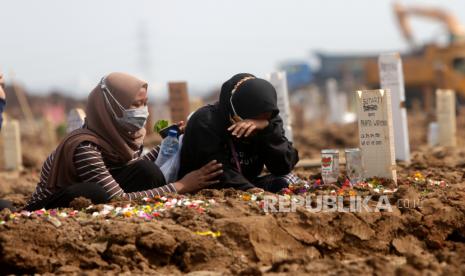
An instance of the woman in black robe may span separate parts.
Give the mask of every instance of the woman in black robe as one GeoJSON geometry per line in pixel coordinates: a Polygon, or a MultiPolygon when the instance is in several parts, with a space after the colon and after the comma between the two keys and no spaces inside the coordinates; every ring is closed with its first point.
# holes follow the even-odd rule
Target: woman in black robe
{"type": "Polygon", "coordinates": [[[181,166],[178,178],[182,177],[186,174],[201,167],[212,160],[217,160],[222,163],[224,172],[215,188],[225,188],[232,187],[237,189],[246,190],[253,188],[261,188],[268,191],[277,192],[300,180],[291,173],[299,159],[297,151],[284,135],[283,123],[277,105],[277,95],[275,89],[268,81],[258,78],[251,74],[242,73],[234,76],[222,85],[219,102],[204,107],[195,112],[189,120],[186,127],[181,154],[181,166]],[[265,166],[269,174],[262,175],[265,166]]]}

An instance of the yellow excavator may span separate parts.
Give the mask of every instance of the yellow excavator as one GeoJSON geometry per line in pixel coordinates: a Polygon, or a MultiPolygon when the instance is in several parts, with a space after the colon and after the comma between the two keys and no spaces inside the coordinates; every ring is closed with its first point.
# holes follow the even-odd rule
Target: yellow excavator
{"type": "Polygon", "coordinates": [[[398,3],[394,3],[394,11],[396,16],[403,35],[409,44],[414,48],[415,46],[415,42],[412,33],[412,29],[409,23],[408,18],[410,16],[414,16],[430,18],[439,21],[443,23],[448,31],[449,41],[450,44],[459,43],[463,43],[465,38],[465,30],[456,17],[448,12],[444,10],[436,8],[412,6],[413,7],[405,7],[398,3]]]}
{"type": "MultiPolygon", "coordinates": [[[[423,99],[424,106],[427,111],[431,110],[434,99],[433,95],[436,88],[452,89],[456,91],[461,98],[465,100],[465,28],[460,24],[458,19],[447,11],[437,8],[415,6],[407,7],[394,3],[394,11],[403,35],[412,49],[408,54],[402,55],[403,68],[407,97],[417,97],[423,99]],[[438,43],[429,43],[419,47],[414,40],[408,18],[413,16],[429,18],[443,23],[447,30],[448,40],[445,46],[438,43]]],[[[366,62],[366,80],[369,86],[375,87],[379,86],[379,78],[377,61],[373,59],[366,62]]]]}

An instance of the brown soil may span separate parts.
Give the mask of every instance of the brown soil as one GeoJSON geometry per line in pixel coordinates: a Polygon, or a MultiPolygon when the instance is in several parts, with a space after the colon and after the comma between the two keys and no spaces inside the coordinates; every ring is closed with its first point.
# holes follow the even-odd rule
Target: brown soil
{"type": "MultiPolygon", "coordinates": [[[[399,190],[389,199],[395,204],[407,199],[421,204],[409,207],[393,205],[393,211],[372,213],[310,212],[301,207],[290,213],[264,213],[256,202],[243,200],[242,192],[230,190],[204,190],[193,197],[200,199],[214,198],[218,203],[202,213],[186,208],[175,208],[162,213],[160,218],[150,222],[129,218],[104,219],[100,218],[73,218],[61,219],[61,227],[37,218],[22,219],[16,222],[9,221],[0,227],[0,273],[77,273],[82,272],[100,274],[132,273],[139,274],[178,274],[205,275],[238,274],[248,275],[275,274],[391,274],[401,275],[440,274],[458,275],[465,273],[465,149],[427,148],[421,140],[426,131],[418,124],[413,126],[412,145],[415,151],[411,165],[399,165],[399,190]],[[446,181],[449,187],[422,187],[411,184],[411,176],[418,171],[426,177],[446,181]],[[211,231],[222,233],[219,237],[197,235],[195,231],[211,231]]],[[[324,130],[316,126],[308,135],[298,134],[295,141],[303,157],[317,157],[320,148],[354,146],[356,142],[356,129],[353,125],[324,130]]],[[[29,168],[23,174],[0,173],[0,198],[12,199],[18,206],[23,204],[32,191],[38,178],[38,168],[29,168]]],[[[298,169],[297,173],[306,178],[314,178],[319,170],[298,169]]],[[[79,208],[87,204],[81,199],[73,203],[79,208]]]]}

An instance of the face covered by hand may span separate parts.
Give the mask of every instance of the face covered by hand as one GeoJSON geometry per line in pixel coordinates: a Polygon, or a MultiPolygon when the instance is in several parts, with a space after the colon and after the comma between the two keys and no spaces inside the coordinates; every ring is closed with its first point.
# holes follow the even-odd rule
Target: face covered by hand
{"type": "Polygon", "coordinates": [[[234,76],[223,84],[221,91],[219,105],[229,120],[229,124],[227,129],[235,138],[247,138],[255,133],[264,129],[269,125],[269,121],[276,116],[279,112],[277,105],[277,97],[275,88],[266,80],[258,78],[251,74],[242,73],[234,76]]]}
{"type": "Polygon", "coordinates": [[[144,127],[147,121],[148,115],[149,117],[148,107],[145,105],[139,108],[125,109],[111,93],[105,84],[105,78],[103,78],[100,85],[104,95],[106,102],[110,108],[116,121],[123,127],[133,128],[135,131],[144,127]],[[120,109],[122,116],[120,117],[118,116],[113,108],[113,106],[110,101],[110,97],[116,105],[120,109]]]}

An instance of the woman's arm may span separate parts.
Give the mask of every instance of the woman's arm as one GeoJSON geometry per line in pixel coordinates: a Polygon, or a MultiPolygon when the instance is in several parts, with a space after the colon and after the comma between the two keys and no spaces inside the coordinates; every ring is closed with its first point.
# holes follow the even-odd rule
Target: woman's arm
{"type": "Polygon", "coordinates": [[[168,193],[176,193],[176,187],[172,184],[168,184],[164,186],[144,191],[128,193],[125,193],[124,191],[110,173],[108,169],[105,165],[100,151],[95,144],[90,143],[83,143],[76,148],[73,159],[77,174],[81,180],[81,181],[89,183],[95,183],[102,186],[105,190],[110,198],[117,197],[121,197],[125,199],[133,200],[138,198],[149,197],[153,197],[157,195],[161,196],[168,193]]]}
{"type": "Polygon", "coordinates": [[[267,168],[273,175],[286,175],[292,171],[299,160],[298,152],[288,140],[285,136],[282,119],[278,116],[276,116],[265,129],[258,133],[257,137],[260,141],[259,146],[259,150],[261,157],[264,161],[267,168]]]}

